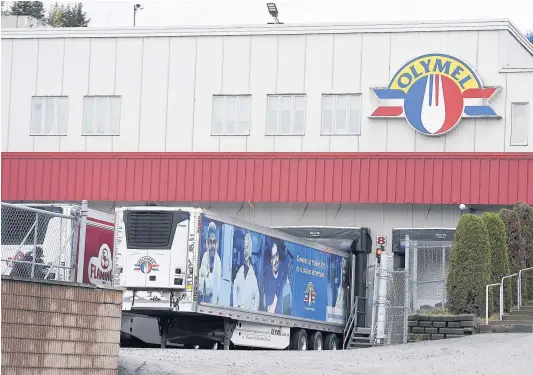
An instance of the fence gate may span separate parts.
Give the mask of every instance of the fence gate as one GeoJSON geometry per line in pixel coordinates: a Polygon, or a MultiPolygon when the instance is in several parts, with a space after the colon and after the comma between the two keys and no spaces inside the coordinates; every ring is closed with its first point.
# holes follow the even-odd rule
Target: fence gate
{"type": "Polygon", "coordinates": [[[62,214],[60,207],[49,206],[36,208],[20,205],[9,204],[1,202],[1,274],[27,278],[35,278],[68,281],[74,281],[74,268],[76,263],[77,239],[80,222],[79,217],[62,214]]]}
{"type": "Polygon", "coordinates": [[[392,265],[393,261],[389,261],[389,266],[387,282],[387,297],[385,325],[386,339],[386,344],[398,344],[407,343],[408,333],[407,323],[409,311],[409,291],[408,272],[405,270],[393,270],[392,265]]]}
{"type": "MultiPolygon", "coordinates": [[[[397,344],[406,343],[408,339],[408,333],[407,322],[409,314],[417,313],[423,311],[429,312],[444,308],[446,301],[446,286],[450,260],[451,242],[423,242],[411,241],[407,235],[405,241],[405,267],[401,269],[393,269],[393,263],[392,258],[388,263],[387,276],[387,294],[385,312],[385,322],[386,344],[397,344]]],[[[378,280],[382,270],[378,268],[376,274],[378,280]]],[[[373,297],[377,300],[377,290],[373,297]]],[[[373,327],[375,322],[373,317],[373,327]]]]}
{"type": "Polygon", "coordinates": [[[450,262],[451,242],[425,242],[409,241],[408,246],[406,244],[406,268],[409,272],[409,284],[410,294],[409,307],[410,313],[439,309],[444,309],[446,302],[446,286],[450,262]]]}

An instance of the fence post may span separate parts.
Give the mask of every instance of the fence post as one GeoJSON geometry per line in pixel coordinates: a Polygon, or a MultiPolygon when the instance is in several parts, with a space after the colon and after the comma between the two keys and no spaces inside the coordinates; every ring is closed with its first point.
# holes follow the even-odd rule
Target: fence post
{"type": "Polygon", "coordinates": [[[403,343],[408,343],[408,316],[410,313],[411,309],[410,292],[409,294],[410,286],[410,236],[406,234],[405,239],[405,265],[404,269],[405,275],[405,285],[404,304],[405,308],[404,313],[404,332],[403,343]]]}
{"type": "Polygon", "coordinates": [[[35,268],[37,252],[37,241],[39,225],[39,213],[37,213],[35,217],[34,239],[33,250],[32,249],[33,254],[32,258],[31,277],[33,279],[35,275],[35,268]]]}
{"type": "Polygon", "coordinates": [[[521,274],[522,270],[521,269],[518,273],[517,280],[517,309],[519,310],[522,299],[521,298],[521,274]]]}
{"type": "Polygon", "coordinates": [[[86,235],[86,231],[88,211],[88,201],[83,199],[81,207],[81,214],[79,236],[79,244],[77,258],[77,283],[83,283],[83,276],[85,268],[85,251],[86,235]]]}

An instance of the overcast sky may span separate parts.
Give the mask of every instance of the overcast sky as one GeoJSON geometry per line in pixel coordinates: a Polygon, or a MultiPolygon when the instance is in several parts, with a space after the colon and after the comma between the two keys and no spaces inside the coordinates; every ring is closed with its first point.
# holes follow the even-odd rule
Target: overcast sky
{"type": "MultiPolygon", "coordinates": [[[[483,19],[492,18],[508,18],[523,31],[533,30],[533,0],[448,0],[444,1],[430,0],[329,0],[325,1],[293,0],[275,1],[278,7],[280,21],[287,23],[376,22],[382,21],[483,19]]],[[[145,8],[137,13],[137,26],[196,25],[263,24],[271,21],[265,5],[268,1],[260,0],[169,0],[165,1],[138,1],[145,8]]],[[[84,2],[84,6],[91,20],[90,26],[97,27],[132,26],[134,1],[112,1],[94,0],[84,2]]],[[[48,5],[53,2],[45,1],[48,5]]]]}

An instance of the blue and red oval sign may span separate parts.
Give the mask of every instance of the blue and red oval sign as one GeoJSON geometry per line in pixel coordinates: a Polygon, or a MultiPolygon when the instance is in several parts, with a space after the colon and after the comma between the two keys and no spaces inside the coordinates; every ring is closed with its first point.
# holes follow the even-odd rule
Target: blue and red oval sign
{"type": "Polygon", "coordinates": [[[436,136],[446,134],[457,126],[462,118],[500,118],[489,104],[490,100],[499,89],[498,87],[485,87],[477,73],[464,62],[452,56],[443,54],[428,54],[413,59],[399,69],[386,88],[372,88],[380,103],[370,117],[375,118],[405,118],[410,125],[418,132],[429,136],[436,136]]]}

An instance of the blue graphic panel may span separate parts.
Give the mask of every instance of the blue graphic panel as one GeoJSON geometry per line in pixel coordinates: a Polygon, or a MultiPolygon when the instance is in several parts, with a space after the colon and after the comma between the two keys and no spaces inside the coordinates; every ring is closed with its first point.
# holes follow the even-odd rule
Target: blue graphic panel
{"type": "Polygon", "coordinates": [[[278,239],[221,222],[209,219],[203,216],[201,228],[201,247],[198,291],[200,302],[243,309],[250,311],[258,311],[334,323],[343,324],[345,318],[346,290],[348,263],[346,258],[287,241],[278,239]]]}

